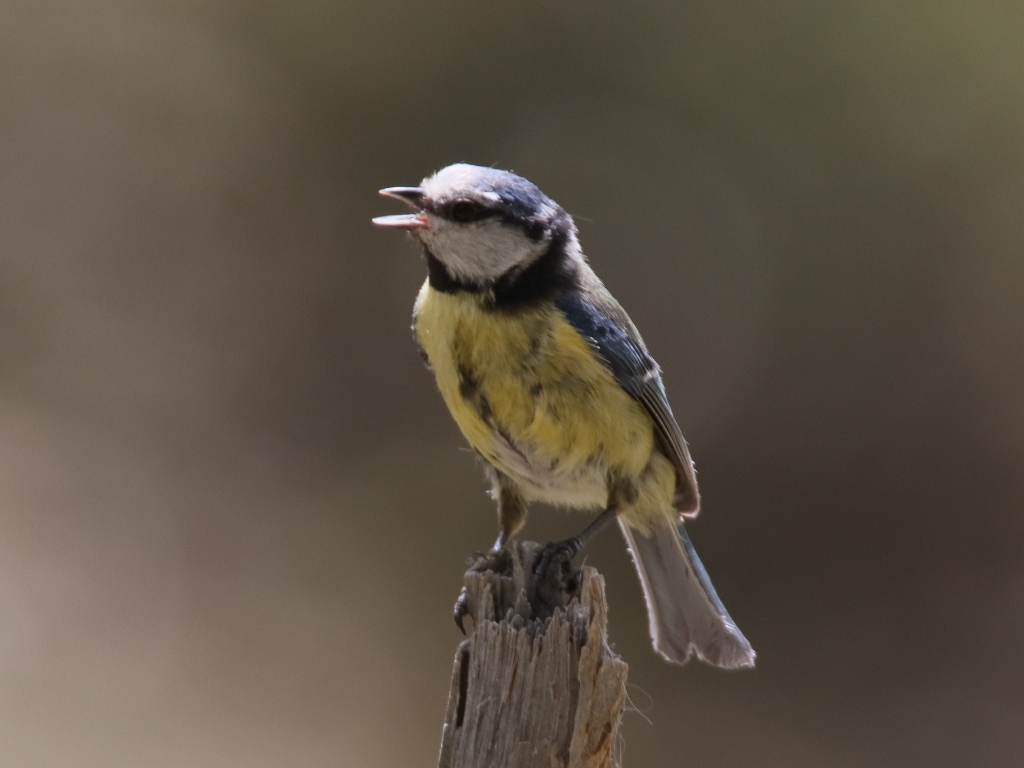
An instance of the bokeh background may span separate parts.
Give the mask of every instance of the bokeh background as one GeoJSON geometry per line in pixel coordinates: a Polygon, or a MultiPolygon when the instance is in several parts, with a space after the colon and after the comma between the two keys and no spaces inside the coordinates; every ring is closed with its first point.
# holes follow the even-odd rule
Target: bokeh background
{"type": "MultiPolygon", "coordinates": [[[[586,556],[608,577],[612,641],[632,666],[624,742],[626,767],[1022,766],[1024,752],[1024,5],[1000,0],[933,2],[459,2],[263,0],[3,0],[0,39],[0,763],[12,766],[390,767],[435,765],[457,632],[449,616],[467,554],[492,543],[496,521],[478,469],[453,426],[409,337],[410,307],[425,270],[411,242],[369,226],[371,216],[399,211],[375,190],[410,183],[455,160],[511,168],[529,177],[576,215],[590,260],[636,321],[665,370],[668,390],[697,461],[706,506],[690,531],[727,605],[760,653],[755,673],[667,667],[650,650],[637,582],[616,533],[603,537],[586,556]]],[[[584,519],[536,510],[526,533],[537,540],[574,533],[584,519]]]]}

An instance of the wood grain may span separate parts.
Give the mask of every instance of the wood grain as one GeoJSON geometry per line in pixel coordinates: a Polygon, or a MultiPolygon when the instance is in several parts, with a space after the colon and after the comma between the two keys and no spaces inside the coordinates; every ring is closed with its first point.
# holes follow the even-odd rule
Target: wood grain
{"type": "Polygon", "coordinates": [[[474,630],[456,652],[439,762],[439,768],[612,768],[619,765],[619,730],[624,704],[628,665],[608,648],[606,632],[607,614],[603,578],[590,566],[577,571],[566,564],[555,579],[538,580],[530,571],[540,545],[525,541],[495,555],[482,556],[466,574],[463,597],[474,630]]]}

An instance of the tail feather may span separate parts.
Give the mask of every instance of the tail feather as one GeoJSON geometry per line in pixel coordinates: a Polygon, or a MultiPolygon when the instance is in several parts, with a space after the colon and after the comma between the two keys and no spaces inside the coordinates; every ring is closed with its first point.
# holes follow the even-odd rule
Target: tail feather
{"type": "Polygon", "coordinates": [[[699,659],[722,668],[753,667],[756,653],[731,618],[717,595],[694,549],[682,524],[676,526],[669,523],[654,529],[647,535],[631,529],[620,519],[619,524],[633,557],[646,598],[651,636],[655,649],[669,661],[684,664],[695,653],[699,659]]]}

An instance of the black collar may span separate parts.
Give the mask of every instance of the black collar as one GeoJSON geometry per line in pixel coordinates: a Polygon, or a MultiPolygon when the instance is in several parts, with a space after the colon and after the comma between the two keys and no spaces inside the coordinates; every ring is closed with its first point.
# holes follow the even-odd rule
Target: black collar
{"type": "Polygon", "coordinates": [[[434,289],[444,293],[471,293],[483,295],[483,308],[493,311],[510,311],[535,305],[561,294],[575,284],[577,266],[568,255],[569,231],[566,226],[556,225],[550,242],[544,253],[524,269],[513,268],[495,280],[484,283],[465,280],[456,276],[424,245],[429,283],[434,289]]]}

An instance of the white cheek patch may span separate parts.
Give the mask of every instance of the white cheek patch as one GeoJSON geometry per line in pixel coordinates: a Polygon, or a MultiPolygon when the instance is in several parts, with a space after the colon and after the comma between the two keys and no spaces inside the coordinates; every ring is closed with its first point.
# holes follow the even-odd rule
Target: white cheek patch
{"type": "Polygon", "coordinates": [[[505,225],[495,220],[488,220],[475,224],[458,224],[435,219],[435,227],[422,236],[434,254],[457,277],[474,282],[486,282],[496,279],[514,267],[527,265],[540,256],[548,246],[548,242],[544,240],[537,242],[531,240],[519,229],[505,225]]]}

